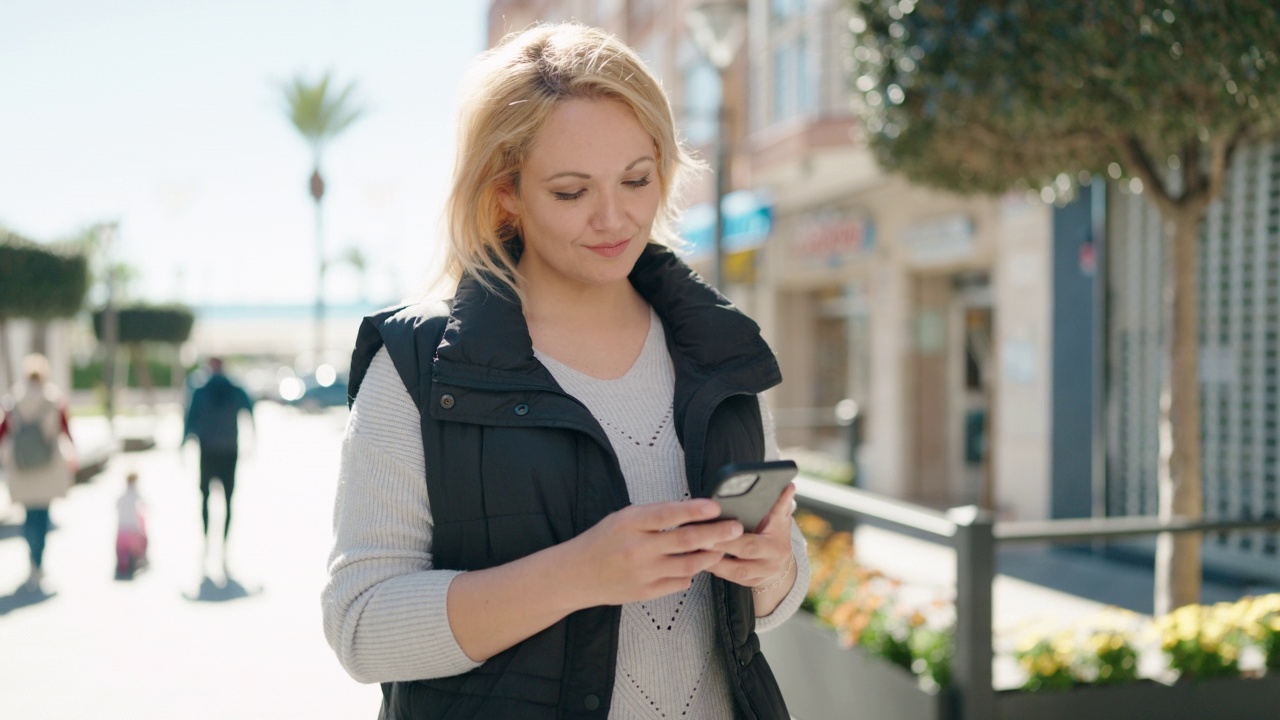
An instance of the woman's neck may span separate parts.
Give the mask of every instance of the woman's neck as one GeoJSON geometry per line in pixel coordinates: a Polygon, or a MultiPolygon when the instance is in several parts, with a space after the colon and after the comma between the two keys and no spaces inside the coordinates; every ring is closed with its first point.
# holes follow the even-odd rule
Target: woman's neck
{"type": "Polygon", "coordinates": [[[620,323],[627,324],[648,320],[648,305],[627,279],[607,285],[570,285],[529,282],[522,287],[525,297],[524,314],[529,325],[570,326],[585,330],[596,327],[617,327],[620,323]]]}
{"type": "Polygon", "coordinates": [[[634,364],[648,335],[650,323],[649,305],[626,280],[617,284],[587,288],[577,291],[550,291],[545,287],[525,287],[526,302],[524,312],[533,347],[575,370],[600,379],[613,379],[621,376],[634,364]]]}

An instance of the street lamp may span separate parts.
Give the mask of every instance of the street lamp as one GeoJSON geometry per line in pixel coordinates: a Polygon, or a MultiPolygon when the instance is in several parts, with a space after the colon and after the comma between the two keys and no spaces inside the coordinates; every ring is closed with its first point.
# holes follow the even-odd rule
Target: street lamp
{"type": "Polygon", "coordinates": [[[713,234],[714,258],[713,281],[717,288],[723,288],[724,226],[722,203],[726,191],[727,179],[726,166],[728,154],[726,87],[726,74],[745,40],[747,32],[747,0],[702,0],[689,9],[686,21],[693,40],[701,53],[718,72],[721,92],[717,118],[715,155],[714,228],[713,234]]]}

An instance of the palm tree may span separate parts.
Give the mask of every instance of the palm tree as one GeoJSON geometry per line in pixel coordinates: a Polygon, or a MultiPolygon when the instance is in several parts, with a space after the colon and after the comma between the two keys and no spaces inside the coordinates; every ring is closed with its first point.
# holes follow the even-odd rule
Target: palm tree
{"type": "Polygon", "coordinates": [[[310,192],[315,204],[315,228],[318,268],[318,281],[315,308],[315,362],[319,363],[323,352],[324,284],[327,263],[325,259],[322,214],[322,202],[325,186],[320,170],[322,154],[327,144],[359,118],[364,110],[354,104],[353,94],[356,88],[354,80],[341,89],[331,88],[331,73],[327,72],[317,82],[311,83],[300,75],[281,85],[285,101],[285,109],[290,121],[311,147],[313,158],[313,172],[310,179],[310,192]]]}
{"type": "Polygon", "coordinates": [[[367,284],[368,266],[367,257],[358,245],[350,245],[337,257],[337,262],[348,265],[359,274],[359,279],[360,300],[363,302],[368,300],[367,284]]]}

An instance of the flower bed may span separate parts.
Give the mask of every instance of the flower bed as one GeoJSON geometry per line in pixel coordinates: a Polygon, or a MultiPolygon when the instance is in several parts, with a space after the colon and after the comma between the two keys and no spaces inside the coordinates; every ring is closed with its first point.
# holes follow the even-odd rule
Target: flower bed
{"type": "MultiPolygon", "coordinates": [[[[1250,708],[1280,707],[1280,593],[1210,606],[1191,605],[1157,620],[1115,609],[1068,627],[1032,629],[1010,650],[1027,678],[1020,690],[1002,692],[996,697],[1001,717],[1077,717],[1086,712],[1103,717],[1134,717],[1116,712],[1122,707],[1132,707],[1139,717],[1197,717],[1192,708],[1209,708],[1213,717],[1253,718],[1250,708]]],[[[902,603],[897,581],[856,562],[851,532],[833,532],[831,526],[816,515],[801,513],[797,519],[810,547],[811,583],[804,607],[811,616],[797,616],[793,633],[770,639],[771,633],[761,638],[776,672],[779,664],[773,646],[786,657],[804,656],[803,649],[789,655],[781,646],[801,641],[823,659],[822,668],[840,666],[844,681],[806,661],[790,659],[798,670],[780,672],[796,689],[783,688],[797,717],[946,717],[953,635],[950,603],[936,600],[921,607],[902,603]],[[865,706],[868,694],[894,698],[897,707],[884,714],[865,706]],[[897,693],[904,680],[923,700],[916,710],[905,710],[909,692],[897,693]],[[817,706],[808,696],[831,694],[833,704],[817,706]],[[852,673],[874,676],[869,686],[852,673]],[[887,668],[897,672],[896,680],[888,680],[887,668]],[[847,705],[862,693],[863,704],[847,705]]]]}

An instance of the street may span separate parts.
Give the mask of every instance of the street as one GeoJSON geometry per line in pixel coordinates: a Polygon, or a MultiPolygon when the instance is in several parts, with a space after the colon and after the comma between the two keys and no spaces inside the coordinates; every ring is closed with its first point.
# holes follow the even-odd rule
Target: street
{"type": "MultiPolygon", "coordinates": [[[[379,688],[356,684],[341,668],[322,637],[319,598],[324,581],[344,409],[312,416],[268,403],[258,403],[256,440],[242,447],[225,575],[218,544],[204,560],[195,443],[177,451],[181,428],[176,409],[155,421],[156,450],[116,455],[104,473],[77,487],[52,509],[53,524],[45,559],[48,598],[37,602],[19,589],[27,574],[26,546],[21,537],[21,509],[0,503],[0,678],[0,717],[21,720],[93,718],[370,718],[377,715],[379,688]],[[140,473],[139,489],[149,505],[150,568],[131,581],[114,580],[116,504],[130,470],[140,473]]],[[[106,434],[105,420],[73,419],[73,431],[84,444],[106,434]]],[[[223,517],[221,497],[215,488],[209,524],[220,530],[223,517]]]]}

